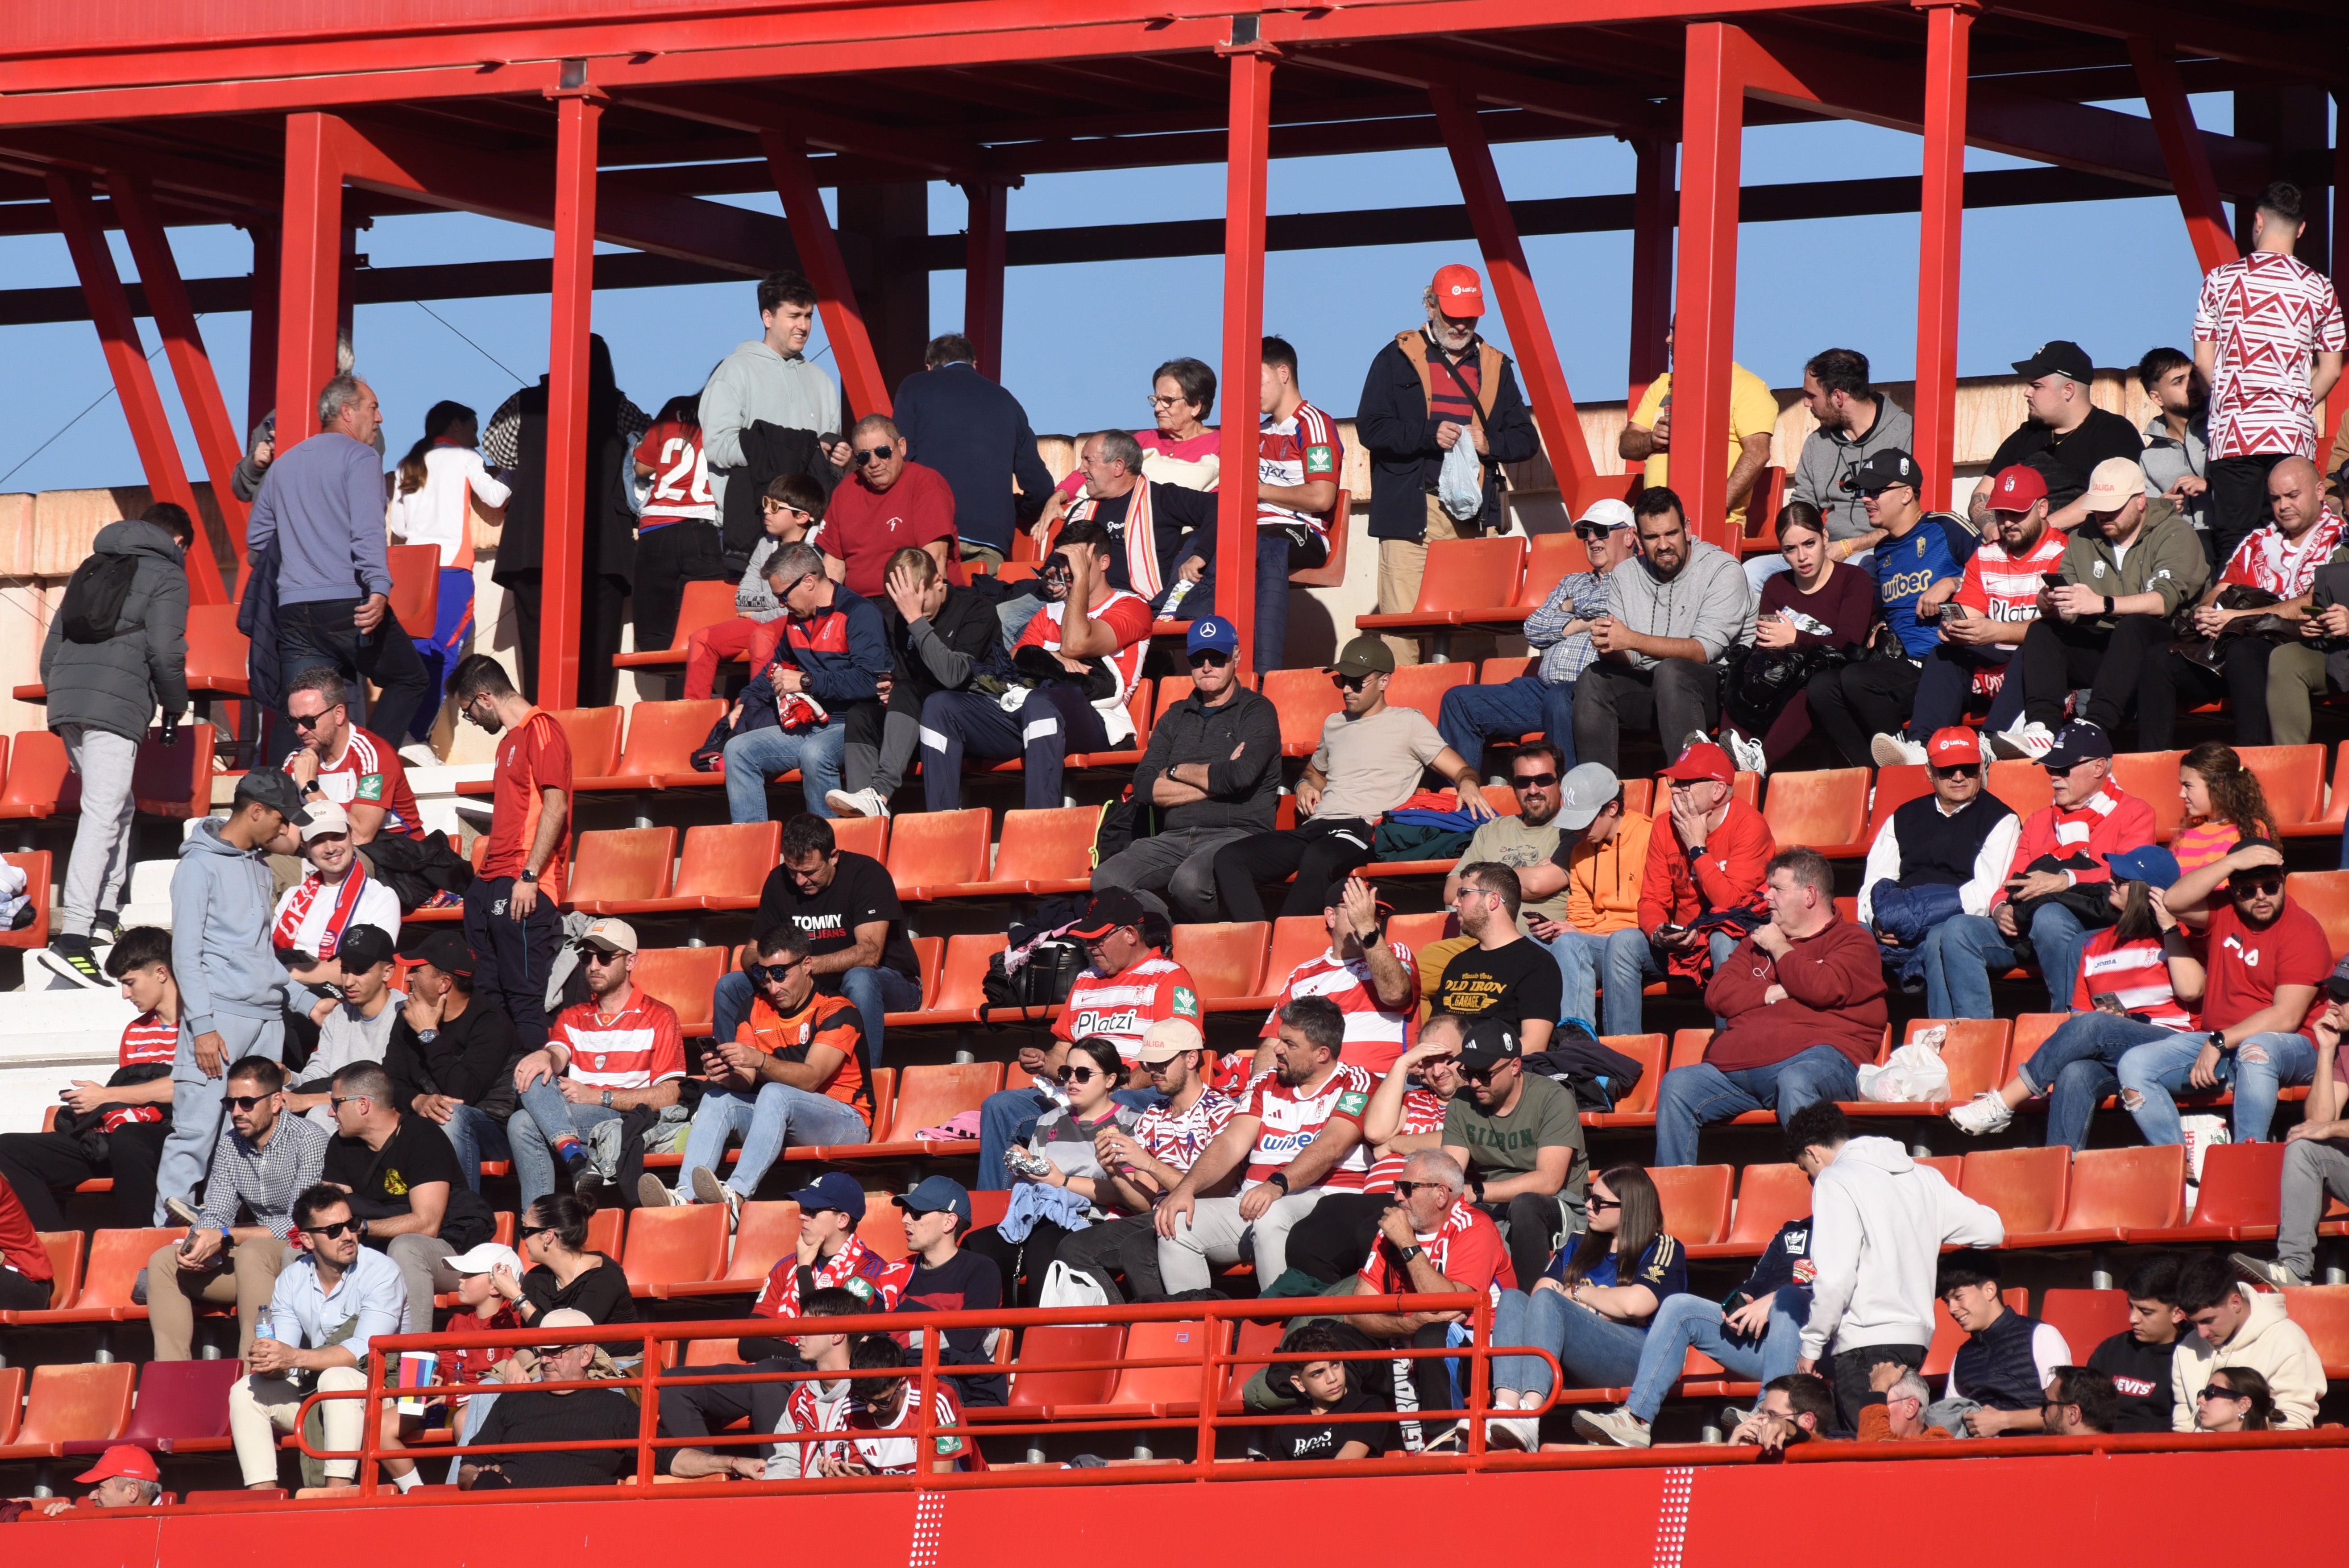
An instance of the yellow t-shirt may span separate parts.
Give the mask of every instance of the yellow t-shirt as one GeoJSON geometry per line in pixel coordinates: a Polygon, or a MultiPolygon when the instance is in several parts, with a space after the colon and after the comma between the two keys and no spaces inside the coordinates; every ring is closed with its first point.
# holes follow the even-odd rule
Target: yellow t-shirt
{"type": "MultiPolygon", "coordinates": [[[[1726,469],[1733,469],[1742,452],[1744,437],[1773,432],[1779,413],[1773,392],[1759,377],[1733,362],[1726,469]]],[[[1636,409],[1630,415],[1630,423],[1651,429],[1662,412],[1664,398],[1670,394],[1671,377],[1669,371],[1651,383],[1636,409]]],[[[1644,468],[1644,485],[1650,489],[1669,485],[1670,453],[1651,455],[1644,468]]],[[[1744,529],[1745,511],[1742,505],[1729,513],[1730,523],[1740,531],[1744,529]]]]}

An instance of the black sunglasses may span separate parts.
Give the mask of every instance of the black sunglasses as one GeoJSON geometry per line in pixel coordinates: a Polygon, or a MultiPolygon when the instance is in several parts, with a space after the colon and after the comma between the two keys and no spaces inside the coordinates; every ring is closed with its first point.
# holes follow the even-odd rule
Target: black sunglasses
{"type": "Polygon", "coordinates": [[[1435,1187],[1437,1183],[1404,1181],[1397,1181],[1392,1185],[1392,1191],[1398,1198],[1407,1200],[1419,1189],[1435,1187]]]}
{"type": "Polygon", "coordinates": [[[2199,1392],[2197,1396],[2198,1402],[2215,1398],[2227,1399],[2249,1399],[2249,1395],[2212,1384],[2199,1392]]]}
{"type": "Polygon", "coordinates": [[[1512,1063],[1501,1062],[1482,1069],[1474,1069],[1464,1067],[1459,1068],[1463,1077],[1473,1084],[1489,1084],[1496,1074],[1512,1063]]]}
{"type": "Polygon", "coordinates": [[[289,715],[293,727],[300,730],[312,729],[324,721],[327,710],[323,710],[319,713],[311,716],[289,715]]]}
{"type": "Polygon", "coordinates": [[[1549,788],[1558,782],[1558,775],[1552,770],[1535,774],[1524,774],[1513,775],[1512,785],[1519,789],[1549,788]]]}
{"type": "Polygon", "coordinates": [[[1194,669],[1204,665],[1220,668],[1226,666],[1230,661],[1230,655],[1219,650],[1203,649],[1188,654],[1188,663],[1194,669]]]}
{"type": "Polygon", "coordinates": [[[331,1225],[305,1227],[305,1233],[328,1239],[336,1239],[347,1233],[357,1233],[359,1223],[357,1220],[347,1220],[331,1225]]]}
{"type": "Polygon", "coordinates": [[[372,1100],[372,1097],[367,1095],[335,1096],[330,1093],[328,1099],[330,1110],[338,1111],[343,1105],[358,1100],[372,1100]]]}
{"type": "Polygon", "coordinates": [[[791,973],[803,960],[793,960],[783,964],[745,965],[744,973],[755,983],[770,982],[779,984],[786,980],[791,973]]]}
{"type": "Polygon", "coordinates": [[[1064,1085],[1074,1083],[1081,1084],[1106,1077],[1097,1069],[1089,1068],[1073,1068],[1065,1066],[1056,1071],[1056,1080],[1064,1085]]]}
{"type": "Polygon", "coordinates": [[[1981,773],[1981,764],[1936,765],[1932,770],[1937,778],[1975,777],[1981,773]]]}
{"type": "Polygon", "coordinates": [[[274,1098],[274,1094],[269,1095],[224,1097],[224,1104],[234,1110],[249,1111],[274,1098]]]}
{"type": "Polygon", "coordinates": [[[1602,525],[1584,523],[1576,525],[1573,530],[1574,534],[1580,540],[1594,542],[1603,541],[1611,530],[1602,525]]]}
{"type": "Polygon", "coordinates": [[[1586,1199],[1586,1209],[1593,1211],[1619,1209],[1623,1206],[1620,1201],[1593,1196],[1586,1199]]]}
{"type": "Polygon", "coordinates": [[[873,462],[886,459],[894,452],[894,446],[889,443],[872,449],[859,449],[854,453],[855,460],[859,467],[866,466],[873,462]]]}
{"type": "Polygon", "coordinates": [[[516,1232],[518,1241],[526,1241],[533,1236],[543,1233],[551,1233],[556,1231],[557,1227],[550,1225],[519,1225],[516,1232]]]}
{"type": "Polygon", "coordinates": [[[1332,676],[1333,684],[1340,689],[1350,692],[1355,692],[1363,689],[1370,676],[1366,674],[1356,676],[1332,676]]]}
{"type": "Polygon", "coordinates": [[[2247,880],[2239,875],[2231,882],[2230,895],[2236,898],[2273,895],[2282,890],[2284,882],[2281,876],[2263,877],[2247,880]]]}

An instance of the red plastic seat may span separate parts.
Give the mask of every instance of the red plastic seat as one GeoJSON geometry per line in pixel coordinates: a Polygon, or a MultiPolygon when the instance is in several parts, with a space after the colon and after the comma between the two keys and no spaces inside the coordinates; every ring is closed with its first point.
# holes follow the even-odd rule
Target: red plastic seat
{"type": "Polygon", "coordinates": [[[2337,957],[2349,953],[2349,871],[2289,872],[2286,878],[2286,896],[2317,919],[2324,930],[2331,952],[2337,957]]]}
{"type": "Polygon", "coordinates": [[[894,818],[886,863],[901,899],[924,900],[936,896],[932,891],[983,881],[988,863],[990,817],[985,807],[914,814],[894,818]]]}
{"type": "MultiPolygon", "coordinates": [[[[1945,1302],[1937,1299],[1934,1305],[1934,1329],[1920,1375],[1930,1383],[1944,1377],[1949,1371],[1956,1355],[1968,1336],[1951,1318],[1945,1302]]],[[[2009,1310],[2021,1314],[2028,1313],[2028,1292],[2021,1286],[2002,1291],[2002,1299],[2009,1310]]]]}
{"type": "Polygon", "coordinates": [[[2127,1243],[2145,1232],[2176,1226],[2181,1221],[2186,1160],[2183,1145],[2084,1150],[2073,1156],[2069,1193],[2060,1230],[2010,1226],[2005,1244],[2011,1247],[2127,1243]]]}
{"type": "Polygon", "coordinates": [[[0,1368],[0,1446],[14,1441],[21,1420],[27,1373],[24,1367],[0,1368]]]}
{"type": "Polygon", "coordinates": [[[72,775],[63,740],[46,729],[18,732],[7,758],[8,771],[5,790],[0,790],[0,820],[48,818],[57,814],[60,794],[72,775]]]}
{"type": "Polygon", "coordinates": [[[607,906],[626,905],[633,908],[667,896],[678,845],[678,829],[668,827],[593,830],[578,834],[566,882],[568,900],[575,909],[596,914],[623,912],[607,906]]]}
{"type": "MultiPolygon", "coordinates": [[[[237,603],[189,606],[186,629],[186,676],[190,692],[218,696],[249,696],[249,640],[236,629],[237,603]]],[[[431,629],[429,625],[419,634],[429,636],[431,629]]]]}
{"type": "Polygon", "coordinates": [[[1084,891],[1091,884],[1092,855],[1102,810],[1097,805],[1005,811],[991,874],[959,886],[939,886],[929,889],[930,896],[1001,897],[1068,893],[1084,891]]]}
{"type": "MultiPolygon", "coordinates": [[[[2303,837],[2332,836],[2339,834],[2349,819],[2349,742],[2344,742],[2337,755],[2330,788],[2320,813],[2302,822],[2279,824],[2279,830],[2285,837],[2303,837]]],[[[2277,807],[2278,815],[2282,814],[2282,808],[2277,807]]]]}
{"type": "Polygon", "coordinates": [[[1523,540],[1512,535],[1465,540],[1439,541],[1429,543],[1418,597],[1412,612],[1357,615],[1356,626],[1362,631],[1434,631],[1459,624],[1466,613],[1515,603],[1521,578],[1526,546],[1523,540]]]}
{"type": "Polygon", "coordinates": [[[886,1127],[875,1123],[874,1142],[859,1149],[826,1150],[833,1158],[907,1158],[934,1153],[968,1153],[976,1150],[976,1143],[958,1140],[922,1140],[916,1136],[921,1130],[943,1125],[959,1114],[978,1109],[986,1098],[1004,1088],[1004,1063],[971,1062],[910,1066],[903,1071],[886,1127]]]}
{"type": "Polygon", "coordinates": [[[2167,844],[2175,835],[2182,820],[2183,804],[2178,783],[2178,764],[2186,753],[2182,750],[2123,753],[2113,758],[2113,780],[2129,794],[2144,799],[2153,808],[2156,822],[2155,841],[2167,844]]]}
{"type": "Polygon", "coordinates": [[[1936,1171],[1953,1187],[1959,1186],[1964,1156],[1957,1155],[1915,1157],[1915,1163],[1936,1171]]]}
{"type": "Polygon", "coordinates": [[[2037,1316],[2063,1334],[2075,1364],[2085,1364],[2090,1355],[2105,1340],[2130,1327],[2127,1293],[2118,1289],[2059,1288],[2043,1290],[2037,1316]]]}
{"type": "Polygon", "coordinates": [[[894,1204],[890,1191],[866,1190],[866,1212],[855,1233],[866,1246],[887,1260],[893,1262],[906,1256],[907,1249],[903,1226],[903,1212],[894,1204]]]}
{"type": "Polygon", "coordinates": [[[723,771],[703,773],[693,769],[690,755],[701,746],[728,705],[720,698],[661,702],[637,702],[628,710],[626,746],[608,772],[589,777],[574,770],[575,787],[581,791],[722,785],[723,771]]]}
{"type": "Polygon", "coordinates": [[[1191,676],[1169,676],[1160,677],[1157,682],[1152,707],[1152,720],[1154,727],[1174,706],[1190,696],[1195,689],[1195,684],[1191,676]]]}
{"type": "Polygon", "coordinates": [[[1438,719],[1444,694],[1455,686],[1475,685],[1475,666],[1471,663],[1450,663],[1402,665],[1390,679],[1386,698],[1389,707],[1416,708],[1433,725],[1438,719]]]}
{"type": "Polygon", "coordinates": [[[2000,1087],[2012,1080],[2019,1069],[2071,1016],[2067,1014],[2025,1013],[2014,1019],[2007,1059],[2000,1078],[2000,1087]]]}
{"type": "Polygon", "coordinates": [[[603,1253],[617,1262],[622,1256],[626,1211],[616,1206],[595,1209],[590,1215],[585,1251],[603,1253]]]}
{"type": "Polygon", "coordinates": [[[26,892],[36,913],[32,923],[20,930],[0,932],[0,946],[29,950],[46,945],[50,934],[52,872],[52,851],[41,850],[26,851],[13,851],[0,855],[0,859],[26,872],[27,882],[26,892]]]}
{"type": "MultiPolygon", "coordinates": [[[[243,1366],[233,1358],[148,1363],[140,1373],[136,1402],[128,1424],[113,1440],[168,1453],[219,1452],[229,1449],[228,1391],[243,1374],[243,1366]]],[[[98,1453],[109,1444],[107,1438],[94,1437],[64,1443],[66,1454],[98,1453]]]]}
{"type": "Polygon", "coordinates": [[[1658,1190],[1666,1232],[1688,1246],[1713,1243],[1723,1238],[1731,1227],[1732,1192],[1736,1168],[1725,1164],[1677,1167],[1651,1167],[1648,1173],[1658,1190]]]}
{"type": "Polygon", "coordinates": [[[1497,656],[1484,659],[1478,666],[1478,685],[1504,685],[1527,675],[1535,673],[1538,661],[1537,655],[1497,656]]]}
{"type": "Polygon", "coordinates": [[[0,1324],[13,1326],[38,1321],[47,1313],[71,1306],[79,1295],[88,1248],[88,1233],[79,1231],[37,1233],[52,1268],[50,1298],[47,1309],[0,1311],[0,1324]]]}
{"type": "Polygon", "coordinates": [[[1297,968],[1329,951],[1330,941],[1324,918],[1313,916],[1278,916],[1273,923],[1269,951],[1261,975],[1259,998],[1268,1007],[1297,968]]]}
{"type": "Polygon", "coordinates": [[[1042,1369],[1069,1363],[1113,1362],[1121,1356],[1126,1333],[1124,1326],[1044,1326],[1029,1330],[1013,1366],[1006,1409],[1030,1413],[1044,1412],[1048,1418],[1062,1406],[1100,1404],[1107,1398],[1119,1373],[1115,1367],[1065,1371],[1042,1369]]]}
{"type": "MultiPolygon", "coordinates": [[[[625,715],[621,707],[551,710],[551,715],[564,731],[572,755],[574,782],[611,774],[618,759],[625,715]]],[[[481,792],[490,792],[484,785],[481,792]]]]}
{"type": "MultiPolygon", "coordinates": [[[[877,861],[885,861],[888,849],[890,819],[884,817],[836,818],[831,820],[836,851],[859,853],[877,861]]],[[[769,870],[779,861],[779,839],[778,851],[768,861],[769,870]]]]}
{"type": "Polygon", "coordinates": [[[1319,746],[1326,720],[1342,710],[1342,696],[1330,676],[1319,669],[1279,669],[1264,673],[1261,694],[1275,704],[1284,756],[1309,757],[1319,746]]]}
{"type": "Polygon", "coordinates": [[[613,661],[616,667],[656,667],[681,664],[687,655],[690,638],[697,632],[735,617],[737,583],[726,581],[687,582],[683,588],[677,624],[670,645],[665,649],[641,650],[618,655],[613,661]]]}
{"type": "Polygon", "coordinates": [[[1400,943],[1415,954],[1427,944],[1458,934],[1452,914],[1439,910],[1393,915],[1388,923],[1387,934],[1391,941],[1400,943]]]}
{"type": "Polygon", "coordinates": [[[918,976],[926,1004],[936,996],[946,940],[942,937],[916,937],[909,938],[915,952],[918,976]]]}
{"type": "Polygon", "coordinates": [[[1930,1102],[1858,1102],[1847,1107],[1847,1114],[1868,1117],[1912,1117],[1940,1114],[1951,1104],[1963,1104],[1983,1089],[1994,1088],[2004,1081],[2001,1075],[2009,1051],[2010,1026],[2004,1019],[1914,1019],[1908,1025],[1904,1041],[1912,1041],[1927,1027],[1941,1026],[1947,1029],[1940,1055],[1950,1074],[1951,1087],[1947,1099],[1930,1102]]]}
{"type": "Polygon", "coordinates": [[[723,1274],[726,1261],[729,1213],[723,1203],[697,1204],[638,1209],[627,1229],[622,1265],[634,1296],[665,1297],[670,1284],[707,1282],[723,1274]]]}
{"type": "Polygon", "coordinates": [[[94,1233],[79,1290],[71,1305],[41,1312],[7,1314],[5,1321],[16,1326],[145,1320],[148,1308],[132,1301],[136,1276],[157,1249],[177,1243],[185,1233],[185,1227],[98,1230],[94,1233]]]}
{"type": "Polygon", "coordinates": [[[999,933],[953,935],[947,938],[936,991],[926,1010],[934,1021],[965,1023],[975,1022],[985,1005],[983,983],[989,967],[989,958],[1008,948],[1008,936],[999,933]]]}
{"type": "Polygon", "coordinates": [[[1351,493],[1341,487],[1325,521],[1328,536],[1328,553],[1319,566],[1297,568],[1291,571],[1288,579],[1293,587],[1340,587],[1345,582],[1350,531],[1351,493]]]}
{"type": "MultiPolygon", "coordinates": [[[[160,728],[150,731],[138,748],[131,793],[138,811],[182,820],[210,813],[215,731],[212,724],[199,723],[187,727],[169,748],[162,744],[160,728]]],[[[55,797],[58,810],[78,809],[80,799],[80,777],[68,771],[55,797]]]]}
{"type": "Polygon", "coordinates": [[[25,1416],[14,1441],[0,1447],[0,1460],[62,1458],[67,1444],[95,1439],[101,1446],[121,1432],[131,1413],[136,1364],[119,1362],[42,1365],[32,1369],[25,1416]]]}
{"type": "Polygon", "coordinates": [[[1877,771],[1863,838],[1870,845],[1899,806],[1932,792],[1930,774],[1926,766],[1903,764],[1880,769],[1877,771]]]}
{"type": "Polygon", "coordinates": [[[1250,1320],[1240,1322],[1234,1354],[1236,1357],[1258,1359],[1237,1359],[1231,1367],[1222,1395],[1236,1410],[1240,1391],[1256,1372],[1266,1369],[1270,1364],[1267,1357],[1277,1353],[1287,1326],[1283,1320],[1250,1320]]]}
{"type": "Polygon", "coordinates": [[[2046,1233],[2060,1227],[2068,1196],[2071,1150],[2061,1146],[1976,1150],[1965,1154],[1959,1186],[1962,1193],[1997,1211],[2010,1233],[2046,1233]]]}
{"type": "Polygon", "coordinates": [[[1986,774],[1987,790],[2024,819],[2053,803],[2052,789],[2045,772],[2038,762],[2025,759],[1991,760],[1986,774]]]}
{"type": "Polygon", "coordinates": [[[687,1343],[682,1361],[682,1367],[724,1366],[740,1361],[740,1338],[698,1338],[687,1343]]]}
{"type": "Polygon", "coordinates": [[[1807,1216],[1811,1208],[1811,1185],[1796,1165],[1789,1163],[1747,1165],[1740,1176],[1735,1207],[1729,1228],[1717,1243],[1690,1244],[1691,1257],[1758,1256],[1787,1222],[1807,1216]]]}
{"type": "Polygon", "coordinates": [[[1212,1003],[1231,998],[1254,998],[1264,965],[1270,934],[1269,922],[1230,923],[1174,925],[1171,957],[1189,973],[1203,1002],[1212,1003]]]}
{"type": "Polygon", "coordinates": [[[633,977],[634,986],[670,1006],[677,1013],[686,1038],[707,1038],[711,1033],[714,987],[731,965],[731,949],[721,947],[646,949],[638,953],[633,977]]]}
{"type": "Polygon", "coordinates": [[[2349,1377],[2349,1285],[2313,1285],[2283,1289],[2287,1315],[2306,1333],[2320,1357],[2328,1380],[2349,1377]]]}
{"type": "Polygon", "coordinates": [[[1619,1096],[1612,1110],[1586,1112],[1583,1117],[1588,1127],[1652,1125],[1654,1107],[1665,1068],[1666,1037],[1659,1032],[1639,1035],[1602,1037],[1602,1044],[1641,1063],[1642,1074],[1629,1094],[1619,1096]]]}
{"type": "Polygon", "coordinates": [[[1218,1350],[1228,1344],[1229,1324],[1184,1321],[1131,1324],[1121,1357],[1125,1362],[1172,1360],[1177,1365],[1123,1367],[1108,1398],[1097,1406],[1053,1404],[1053,1419],[1110,1418],[1123,1414],[1165,1417],[1195,1412],[1211,1391],[1207,1381],[1212,1369],[1200,1360],[1207,1342],[1214,1341],[1218,1350]]]}
{"type": "MultiPolygon", "coordinates": [[[[667,888],[663,895],[618,901],[615,913],[628,913],[756,909],[767,877],[779,862],[781,823],[698,824],[686,830],[674,884],[667,888]]],[[[579,902],[574,873],[574,903],[579,902]]]]}
{"type": "Polygon", "coordinates": [[[787,1201],[750,1202],[741,1204],[730,1253],[724,1267],[713,1278],[698,1283],[672,1283],[665,1294],[671,1298],[722,1295],[743,1295],[759,1293],[778,1260],[795,1252],[800,1234],[800,1212],[798,1203],[787,1201]]]}
{"type": "Polygon", "coordinates": [[[2273,1239],[2280,1212],[2280,1185],[2285,1144],[2271,1142],[2214,1145],[2205,1155],[2196,1208],[2186,1224],[2130,1232],[2130,1243],[2169,1243],[2273,1239]]]}
{"type": "Polygon", "coordinates": [[[1868,817],[1868,769],[1854,768],[1772,774],[1762,810],[1778,844],[1812,846],[1829,857],[1851,857],[1866,853],[1865,830],[1868,817]]]}

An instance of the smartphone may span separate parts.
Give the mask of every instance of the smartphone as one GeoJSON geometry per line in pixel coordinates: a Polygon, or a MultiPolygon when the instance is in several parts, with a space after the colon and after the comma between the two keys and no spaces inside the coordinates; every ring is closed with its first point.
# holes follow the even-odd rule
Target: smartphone
{"type": "Polygon", "coordinates": [[[1667,944],[1678,941],[1687,934],[1688,927],[1678,923],[1668,923],[1658,928],[1652,935],[1655,942],[1667,944]]]}
{"type": "Polygon", "coordinates": [[[2047,588],[2052,589],[2063,586],[2064,582],[2060,573],[2049,572],[2041,574],[2043,583],[2047,588]]]}
{"type": "Polygon", "coordinates": [[[2096,1010],[2117,1016],[2125,1016],[2127,1009],[2116,994],[2106,992],[2091,993],[2092,1006],[2096,1010]]]}

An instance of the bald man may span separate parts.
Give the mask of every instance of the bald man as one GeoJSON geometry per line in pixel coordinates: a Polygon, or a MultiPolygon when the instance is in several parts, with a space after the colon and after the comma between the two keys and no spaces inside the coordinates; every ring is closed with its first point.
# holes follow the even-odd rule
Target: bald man
{"type": "MultiPolygon", "coordinates": [[[[2349,594],[2328,593],[2323,583],[2313,584],[2311,605],[2300,626],[2301,642],[2277,646],[2269,665],[2267,703],[2272,744],[2303,745],[2311,735],[2313,698],[2328,690],[2349,689],[2349,594]]],[[[2349,542],[2343,540],[2344,521],[2322,490],[2322,478],[2309,460],[2293,457],[2279,463],[2268,477],[2271,505],[2279,516],[2288,508],[2297,515],[2314,513],[2319,530],[2329,530],[2336,542],[2322,559],[2328,564],[2349,564],[2349,542]]]]}
{"type": "Polygon", "coordinates": [[[887,561],[897,549],[912,547],[927,551],[954,584],[963,583],[955,521],[955,499],[949,484],[938,471],[909,459],[908,444],[896,425],[885,416],[867,415],[854,427],[850,438],[849,478],[833,492],[823,526],[811,539],[825,554],[829,573],[844,582],[851,591],[875,603],[885,602],[887,561]]]}

